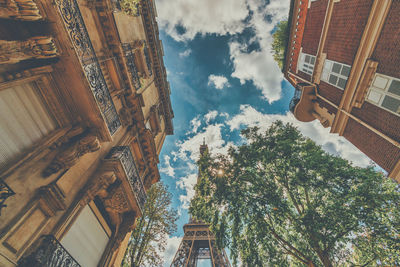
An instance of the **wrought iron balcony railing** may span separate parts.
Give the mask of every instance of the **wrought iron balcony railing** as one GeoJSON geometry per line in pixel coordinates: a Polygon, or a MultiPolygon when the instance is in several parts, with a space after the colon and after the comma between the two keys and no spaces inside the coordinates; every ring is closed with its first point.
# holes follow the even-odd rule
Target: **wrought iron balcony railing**
{"type": "Polygon", "coordinates": [[[131,76],[131,79],[134,86],[136,90],[140,89],[141,85],[139,74],[138,70],[135,63],[135,54],[134,49],[131,44],[125,43],[121,45],[122,46],[125,56],[127,63],[128,70],[131,76]]]}
{"type": "Polygon", "coordinates": [[[144,48],[144,53],[147,67],[149,72],[149,76],[153,75],[152,74],[152,66],[150,57],[147,45],[147,43],[144,48]]]}
{"type": "Polygon", "coordinates": [[[302,90],[301,90],[297,88],[296,87],[294,94],[294,95],[289,104],[289,108],[292,113],[294,113],[295,108],[296,106],[299,102],[301,98],[302,92],[302,90]]]}
{"type": "Polygon", "coordinates": [[[54,0],[57,6],[64,23],[66,29],[70,36],[71,41],[74,45],[75,51],[79,59],[86,77],[91,88],[92,92],[110,133],[114,134],[121,124],[104,77],[93,47],[87,30],[78,5],[76,0],[54,0]]]}
{"type": "Polygon", "coordinates": [[[112,148],[108,155],[107,154],[106,160],[119,160],[123,167],[127,177],[130,185],[138,204],[140,209],[143,210],[146,199],[147,198],[142,180],[140,179],[139,175],[133,156],[129,147],[127,146],[117,146],[112,148]]]}
{"type": "Polygon", "coordinates": [[[0,216],[1,214],[1,210],[2,208],[8,206],[3,203],[9,198],[9,197],[14,195],[15,193],[1,178],[0,181],[0,216]]]}
{"type": "Polygon", "coordinates": [[[18,262],[18,266],[23,267],[82,267],[69,253],[60,243],[53,235],[47,235],[43,236],[37,249],[27,256],[23,258],[18,262]]]}

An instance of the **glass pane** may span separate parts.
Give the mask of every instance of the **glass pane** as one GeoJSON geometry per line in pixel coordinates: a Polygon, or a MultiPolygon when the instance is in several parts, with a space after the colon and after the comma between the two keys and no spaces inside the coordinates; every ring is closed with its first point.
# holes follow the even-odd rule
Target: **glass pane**
{"type": "Polygon", "coordinates": [[[373,86],[380,89],[384,90],[386,86],[388,81],[387,78],[380,76],[376,75],[375,79],[373,83],[373,86]]]}
{"type": "Polygon", "coordinates": [[[314,65],[315,61],[315,57],[311,57],[311,64],[314,65]]]}
{"type": "Polygon", "coordinates": [[[385,96],[385,97],[382,103],[382,106],[394,112],[399,113],[400,101],[400,100],[393,98],[389,96],[385,96]]]}
{"type": "Polygon", "coordinates": [[[343,66],[341,73],[342,75],[348,77],[350,73],[350,67],[346,66],[343,66]]]}
{"type": "Polygon", "coordinates": [[[383,95],[378,92],[371,90],[368,96],[368,100],[369,100],[375,103],[375,104],[379,104],[379,102],[382,96],[383,95]]]}
{"type": "Polygon", "coordinates": [[[308,55],[305,56],[305,61],[306,63],[310,63],[310,56],[308,55]]]}
{"type": "Polygon", "coordinates": [[[346,80],[342,78],[339,78],[337,86],[343,89],[345,88],[346,84],[346,80]]]}
{"type": "Polygon", "coordinates": [[[336,83],[338,79],[338,77],[334,75],[330,75],[329,79],[329,83],[334,84],[332,85],[336,85],[336,83]]]}
{"type": "Polygon", "coordinates": [[[336,63],[333,64],[332,72],[339,74],[340,74],[341,66],[340,64],[336,63]]]}
{"type": "Polygon", "coordinates": [[[394,94],[400,96],[400,81],[396,80],[392,80],[391,84],[388,90],[389,92],[394,94]]]}

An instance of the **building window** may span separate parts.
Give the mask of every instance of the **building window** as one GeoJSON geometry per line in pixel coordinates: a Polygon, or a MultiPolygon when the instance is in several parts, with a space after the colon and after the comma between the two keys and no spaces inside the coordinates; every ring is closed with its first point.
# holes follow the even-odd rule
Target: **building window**
{"type": "Polygon", "coordinates": [[[383,108],[396,114],[400,114],[400,80],[392,77],[387,76],[380,74],[375,74],[374,79],[368,93],[367,98],[368,101],[383,108]]]}
{"type": "Polygon", "coordinates": [[[15,86],[0,90],[0,169],[6,166],[9,162],[14,160],[20,156],[35,144],[52,131],[58,126],[48,111],[44,102],[35,83],[26,83],[24,84],[15,86]]]}
{"type": "Polygon", "coordinates": [[[313,73],[315,62],[315,56],[303,53],[301,53],[299,59],[299,70],[303,71],[305,73],[312,75],[313,73]]]}
{"type": "Polygon", "coordinates": [[[346,84],[350,73],[351,67],[351,66],[333,61],[329,60],[325,60],[324,66],[321,78],[324,81],[332,85],[341,89],[345,89],[346,84]]]}

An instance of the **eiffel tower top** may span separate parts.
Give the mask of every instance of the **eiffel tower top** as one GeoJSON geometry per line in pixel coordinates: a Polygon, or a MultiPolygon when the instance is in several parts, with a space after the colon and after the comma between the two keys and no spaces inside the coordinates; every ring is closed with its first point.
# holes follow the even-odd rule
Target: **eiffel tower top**
{"type": "Polygon", "coordinates": [[[205,142],[205,138],[203,138],[203,144],[200,145],[200,156],[203,156],[206,151],[208,152],[208,147],[206,143],[205,142]]]}

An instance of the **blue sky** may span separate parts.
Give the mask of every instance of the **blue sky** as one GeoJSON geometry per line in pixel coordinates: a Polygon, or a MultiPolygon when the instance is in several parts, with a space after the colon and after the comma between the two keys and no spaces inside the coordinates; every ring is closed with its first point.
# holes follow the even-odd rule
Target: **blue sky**
{"type": "Polygon", "coordinates": [[[295,120],[292,114],[288,112],[288,105],[294,90],[290,84],[284,80],[282,74],[272,58],[270,47],[272,40],[271,35],[277,23],[288,16],[289,0],[200,0],[156,0],[161,39],[164,47],[164,59],[171,88],[171,99],[175,117],[173,121],[175,135],[167,137],[160,156],[160,164],[161,180],[168,185],[173,195],[173,206],[180,214],[177,233],[169,237],[164,257],[166,261],[165,266],[169,266],[183,235],[182,227],[188,220],[189,216],[187,211],[190,200],[194,193],[193,187],[197,177],[197,169],[195,163],[199,155],[199,147],[204,137],[212,153],[225,153],[229,146],[239,145],[243,141],[240,136],[240,130],[249,126],[257,126],[265,130],[273,121],[278,119],[295,124],[301,132],[314,140],[330,153],[337,154],[351,160],[357,165],[366,166],[370,161],[352,145],[341,137],[331,134],[316,121],[309,123],[301,123],[295,120]]]}

